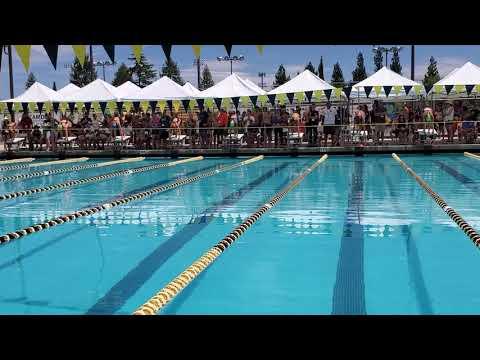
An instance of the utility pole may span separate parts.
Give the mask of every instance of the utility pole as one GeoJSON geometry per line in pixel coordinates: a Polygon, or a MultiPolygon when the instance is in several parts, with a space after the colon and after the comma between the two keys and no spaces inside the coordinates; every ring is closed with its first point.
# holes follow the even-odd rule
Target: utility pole
{"type": "Polygon", "coordinates": [[[260,85],[263,90],[264,86],[264,78],[266,75],[266,73],[265,72],[262,72],[258,73],[258,75],[261,79],[261,83],[260,85]]]}
{"type": "Polygon", "coordinates": [[[415,81],[414,80],[415,74],[414,68],[415,64],[415,46],[413,45],[411,45],[411,80],[415,81]]]}
{"type": "Polygon", "coordinates": [[[94,60],[93,62],[93,54],[92,45],[89,45],[90,59],[92,66],[93,69],[94,60]]]}
{"type": "Polygon", "coordinates": [[[10,91],[10,97],[13,98],[14,98],[14,94],[13,77],[12,55],[12,46],[10,45],[8,45],[8,55],[9,69],[9,73],[10,91]]]}
{"type": "Polygon", "coordinates": [[[201,90],[201,78],[200,73],[202,62],[203,61],[199,58],[197,59],[195,59],[193,63],[197,68],[197,89],[201,90]]]}

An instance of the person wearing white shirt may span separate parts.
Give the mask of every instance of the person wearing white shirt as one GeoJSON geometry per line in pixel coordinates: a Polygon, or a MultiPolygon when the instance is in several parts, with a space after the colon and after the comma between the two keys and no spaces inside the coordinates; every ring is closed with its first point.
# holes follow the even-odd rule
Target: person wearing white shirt
{"type": "Polygon", "coordinates": [[[335,125],[335,119],[337,114],[337,110],[334,108],[332,108],[330,103],[327,103],[326,108],[323,112],[323,127],[324,139],[325,147],[327,146],[328,136],[330,134],[332,145],[332,147],[336,140],[335,138],[336,136],[335,125]]]}

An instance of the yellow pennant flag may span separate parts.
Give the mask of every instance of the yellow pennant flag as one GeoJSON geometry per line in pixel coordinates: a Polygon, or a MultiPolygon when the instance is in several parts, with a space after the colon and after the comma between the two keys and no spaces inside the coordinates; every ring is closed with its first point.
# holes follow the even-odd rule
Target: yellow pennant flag
{"type": "Polygon", "coordinates": [[[230,107],[230,102],[231,104],[230,98],[223,98],[222,103],[222,107],[226,109],[224,110],[228,110],[230,107]]]}
{"type": "Polygon", "coordinates": [[[200,58],[202,45],[192,45],[192,48],[194,52],[196,58],[198,59],[200,58]]]}
{"type": "Polygon", "coordinates": [[[400,94],[403,88],[403,86],[399,85],[397,85],[393,87],[395,94],[398,95],[400,94]]]}
{"type": "Polygon", "coordinates": [[[14,45],[17,53],[26,71],[28,72],[30,64],[31,45],[14,45]]]}
{"type": "Polygon", "coordinates": [[[189,108],[193,110],[197,104],[197,102],[196,101],[192,99],[192,100],[189,101],[189,108]]]}
{"type": "Polygon", "coordinates": [[[52,110],[53,106],[51,102],[45,102],[44,105],[44,109],[46,113],[50,113],[52,110]]]}
{"type": "Polygon", "coordinates": [[[62,102],[59,104],[59,108],[62,113],[65,113],[68,107],[68,104],[66,102],[62,102]]]}
{"type": "Polygon", "coordinates": [[[314,99],[318,100],[322,100],[321,99],[323,95],[323,90],[315,90],[313,95],[314,99]]]}
{"type": "Polygon", "coordinates": [[[101,108],[99,102],[93,102],[92,105],[93,110],[94,108],[95,113],[99,113],[101,112],[101,108]]]}
{"type": "Polygon", "coordinates": [[[158,101],[157,105],[160,110],[161,113],[163,113],[166,106],[166,102],[165,100],[161,100],[159,101],[158,101]]]}
{"type": "Polygon", "coordinates": [[[213,109],[214,102],[212,98],[208,98],[206,99],[205,99],[204,103],[204,107],[208,109],[208,108],[213,109]]]}
{"type": "Polygon", "coordinates": [[[115,102],[114,101],[111,101],[107,102],[107,107],[109,110],[112,115],[117,109],[117,106],[115,102]]]}
{"type": "Polygon", "coordinates": [[[304,101],[304,93],[302,92],[296,92],[294,96],[296,101],[300,104],[301,103],[304,101]]]}
{"type": "Polygon", "coordinates": [[[268,100],[267,95],[259,95],[257,99],[257,103],[260,103],[261,107],[262,106],[266,104],[268,100]]]}
{"type": "Polygon", "coordinates": [[[5,103],[1,102],[0,103],[0,113],[4,113],[6,108],[6,107],[5,103]]]}
{"type": "Polygon", "coordinates": [[[286,101],[286,94],[282,94],[284,93],[280,94],[277,94],[276,98],[277,100],[280,105],[284,105],[286,101]]]}
{"type": "Polygon", "coordinates": [[[14,111],[17,112],[23,111],[23,108],[21,103],[14,103],[13,108],[14,111]]]}
{"type": "Polygon", "coordinates": [[[334,92],[335,96],[335,97],[340,98],[342,93],[342,88],[335,88],[334,92]]]}
{"type": "Polygon", "coordinates": [[[182,103],[178,100],[174,100],[172,105],[175,112],[178,112],[180,108],[181,104],[182,103]]]}
{"type": "Polygon", "coordinates": [[[77,102],[76,105],[77,110],[80,114],[82,112],[84,104],[83,102],[77,102]]]}
{"type": "Polygon", "coordinates": [[[133,106],[133,103],[129,101],[128,102],[124,102],[123,104],[123,108],[124,107],[126,112],[129,113],[133,106]]]}
{"type": "Polygon", "coordinates": [[[455,90],[457,94],[460,93],[465,92],[466,90],[464,85],[455,85],[455,90]]]}
{"type": "Polygon", "coordinates": [[[441,94],[443,90],[443,86],[441,85],[434,85],[434,93],[439,94],[441,94]]]}
{"type": "Polygon", "coordinates": [[[480,84],[477,84],[475,87],[475,92],[480,93],[480,84]]]}
{"type": "Polygon", "coordinates": [[[140,103],[141,110],[145,112],[148,110],[149,106],[149,102],[148,101],[144,101],[140,103]]]}
{"type": "Polygon", "coordinates": [[[244,108],[248,108],[249,106],[249,100],[250,100],[248,96],[244,96],[240,98],[241,102],[241,103],[244,108]]]}
{"type": "Polygon", "coordinates": [[[37,109],[36,103],[32,102],[28,103],[28,105],[29,111],[33,113],[34,112],[36,112],[36,107],[37,109]]]}
{"type": "Polygon", "coordinates": [[[382,89],[382,87],[380,86],[374,86],[375,94],[376,92],[377,97],[380,96],[382,89]]]}
{"type": "Polygon", "coordinates": [[[72,45],[73,50],[76,58],[77,58],[83,68],[86,57],[86,46],[84,45],[72,45]]]}
{"type": "Polygon", "coordinates": [[[263,55],[264,47],[264,45],[256,45],[257,50],[260,55],[263,55]]]}
{"type": "Polygon", "coordinates": [[[135,58],[137,62],[141,62],[140,61],[141,58],[143,45],[131,45],[132,50],[135,58]]]}
{"type": "Polygon", "coordinates": [[[422,91],[423,89],[424,91],[424,87],[421,85],[415,85],[414,88],[415,93],[418,95],[420,95],[422,91]]]}

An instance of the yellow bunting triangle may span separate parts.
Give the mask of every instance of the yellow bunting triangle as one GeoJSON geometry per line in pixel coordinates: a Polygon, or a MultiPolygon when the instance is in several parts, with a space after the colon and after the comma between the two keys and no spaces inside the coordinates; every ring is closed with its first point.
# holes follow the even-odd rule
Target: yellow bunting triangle
{"type": "Polygon", "coordinates": [[[443,86],[441,85],[434,85],[434,93],[439,94],[441,94],[443,90],[443,86]]]}
{"type": "Polygon", "coordinates": [[[230,98],[224,98],[222,101],[222,107],[226,109],[224,110],[228,110],[230,107],[230,102],[231,104],[230,98]]]}
{"type": "Polygon", "coordinates": [[[5,112],[6,107],[5,103],[1,102],[0,103],[0,112],[3,113],[5,112]]]}
{"type": "Polygon", "coordinates": [[[140,61],[141,58],[143,45],[131,45],[132,50],[135,58],[137,62],[141,62],[140,61]]]}
{"type": "Polygon", "coordinates": [[[178,100],[174,100],[172,105],[175,112],[178,112],[180,108],[181,104],[182,103],[178,100]]]}
{"type": "Polygon", "coordinates": [[[480,84],[476,84],[478,85],[475,85],[475,92],[480,93],[480,84]]]}
{"type": "Polygon", "coordinates": [[[256,45],[257,50],[260,55],[263,55],[264,47],[264,45],[256,45]]]}
{"type": "Polygon", "coordinates": [[[205,99],[204,103],[204,107],[208,109],[208,108],[213,109],[213,106],[214,102],[212,98],[209,98],[205,99]]]}
{"type": "Polygon", "coordinates": [[[241,102],[241,103],[244,108],[248,108],[249,106],[249,100],[250,100],[248,96],[244,96],[240,98],[241,102]]]}
{"type": "Polygon", "coordinates": [[[193,110],[197,104],[198,103],[194,100],[190,100],[189,103],[189,108],[193,110]]]}
{"type": "Polygon", "coordinates": [[[35,112],[36,110],[36,103],[32,102],[30,102],[29,104],[28,102],[28,107],[30,112],[35,112]]]}
{"type": "Polygon", "coordinates": [[[86,56],[86,46],[84,45],[72,45],[73,50],[76,58],[77,58],[83,68],[84,64],[86,56]]]}
{"type": "Polygon", "coordinates": [[[420,95],[422,91],[425,88],[421,85],[415,85],[414,88],[415,93],[418,95],[420,95]]]}
{"type": "Polygon", "coordinates": [[[315,90],[313,95],[314,97],[314,99],[319,100],[322,98],[323,94],[323,90],[315,90]]]}
{"type": "Polygon", "coordinates": [[[115,111],[116,111],[116,107],[117,107],[115,102],[114,101],[111,101],[107,102],[107,108],[112,116],[115,111]]]}
{"type": "Polygon", "coordinates": [[[26,71],[28,72],[30,64],[31,45],[14,45],[17,53],[26,71]]]}
{"type": "Polygon", "coordinates": [[[92,104],[93,110],[94,108],[95,113],[99,113],[101,112],[101,108],[99,102],[93,102],[92,104]]]}
{"type": "Polygon", "coordinates": [[[296,100],[299,104],[303,102],[304,100],[304,93],[302,92],[296,92],[294,96],[296,100]]]}
{"type": "Polygon", "coordinates": [[[166,105],[166,101],[165,100],[162,100],[158,101],[157,105],[160,110],[161,113],[163,113],[165,109],[166,105]]]}
{"type": "Polygon", "coordinates": [[[144,101],[140,103],[141,110],[145,112],[148,110],[149,106],[149,105],[148,101],[144,101]]]}
{"type": "Polygon", "coordinates": [[[280,105],[284,105],[286,101],[286,94],[278,94],[276,97],[277,100],[280,105]]]}
{"type": "Polygon", "coordinates": [[[123,105],[124,108],[127,113],[130,112],[133,106],[133,103],[129,101],[128,102],[124,102],[123,105]]]}
{"type": "Polygon", "coordinates": [[[395,94],[398,95],[400,94],[403,88],[401,85],[397,85],[393,87],[395,94]]]}
{"type": "Polygon", "coordinates": [[[259,97],[258,95],[257,102],[259,102],[261,106],[265,105],[267,103],[268,99],[267,95],[260,95],[259,97]]]}
{"type": "Polygon", "coordinates": [[[68,107],[68,104],[66,102],[62,102],[59,104],[59,108],[62,113],[65,113],[68,107]]]}
{"type": "Polygon", "coordinates": [[[340,98],[342,94],[342,88],[335,88],[334,92],[335,96],[335,97],[340,98]]]}
{"type": "Polygon", "coordinates": [[[198,59],[200,58],[202,45],[192,45],[192,48],[194,52],[196,58],[198,59]]]}
{"type": "Polygon", "coordinates": [[[466,91],[465,88],[465,86],[463,85],[455,85],[455,90],[457,94],[466,91]]]}
{"type": "Polygon", "coordinates": [[[46,113],[50,113],[52,110],[53,106],[51,102],[45,102],[44,105],[44,109],[46,113]]]}
{"type": "Polygon", "coordinates": [[[15,112],[18,112],[23,111],[23,108],[21,103],[14,103],[13,108],[15,112]]]}
{"type": "Polygon", "coordinates": [[[84,104],[83,102],[77,102],[76,104],[76,108],[79,113],[82,112],[84,104]]]}
{"type": "Polygon", "coordinates": [[[374,86],[374,89],[377,96],[380,96],[382,89],[382,87],[380,86],[374,86]]]}

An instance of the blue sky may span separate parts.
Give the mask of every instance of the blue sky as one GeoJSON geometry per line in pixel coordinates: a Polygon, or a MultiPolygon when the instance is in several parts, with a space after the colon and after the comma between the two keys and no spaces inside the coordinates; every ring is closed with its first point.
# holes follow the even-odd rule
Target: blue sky
{"type": "MultiPolygon", "coordinates": [[[[360,50],[364,56],[368,75],[373,73],[373,64],[372,45],[337,45],[285,45],[265,46],[263,55],[258,54],[255,45],[233,45],[232,55],[245,55],[246,62],[234,64],[234,72],[259,84],[258,72],[263,72],[267,73],[266,84],[270,87],[279,64],[283,64],[289,74],[294,75],[303,70],[308,61],[312,61],[313,65],[317,67],[321,56],[323,56],[325,76],[329,82],[334,63],[339,62],[346,80],[350,80],[352,71],[355,67],[357,54],[360,50]]],[[[463,65],[467,60],[480,65],[480,46],[419,46],[415,48],[416,55],[415,74],[417,80],[421,80],[426,70],[429,58],[433,55],[437,60],[440,74],[444,75],[454,68],[463,65]]],[[[34,45],[32,50],[30,71],[34,73],[38,81],[52,88],[54,80],[58,89],[68,84],[69,69],[64,67],[72,62],[74,57],[71,45],[61,45],[59,49],[57,71],[53,68],[42,46],[34,45]]],[[[202,58],[208,65],[216,82],[222,79],[230,74],[230,64],[226,62],[218,62],[215,57],[225,55],[224,45],[207,45],[202,48],[202,58]]],[[[181,70],[182,77],[196,86],[196,69],[193,65],[194,55],[191,46],[179,45],[174,45],[172,49],[172,58],[178,63],[181,70]]],[[[13,57],[15,97],[23,92],[27,75],[15,51],[13,57]]],[[[160,45],[145,45],[144,53],[149,61],[153,63],[156,69],[160,69],[165,59],[163,52],[160,45]]],[[[2,67],[0,75],[0,99],[9,98],[8,65],[7,56],[3,54],[2,67]]],[[[406,44],[400,54],[403,71],[403,75],[410,77],[410,46],[406,44]]],[[[130,47],[126,45],[120,45],[116,47],[116,64],[123,62],[130,64],[128,58],[131,53],[130,47]]],[[[102,46],[93,46],[94,60],[107,60],[108,58],[102,46]]],[[[107,67],[106,72],[106,81],[111,82],[116,67],[107,67]]],[[[102,78],[102,71],[100,67],[97,74],[102,78]]]]}

